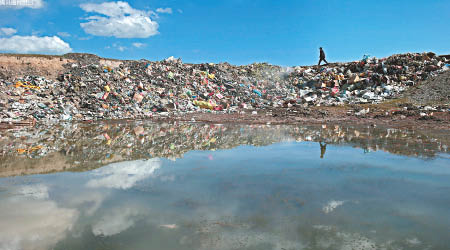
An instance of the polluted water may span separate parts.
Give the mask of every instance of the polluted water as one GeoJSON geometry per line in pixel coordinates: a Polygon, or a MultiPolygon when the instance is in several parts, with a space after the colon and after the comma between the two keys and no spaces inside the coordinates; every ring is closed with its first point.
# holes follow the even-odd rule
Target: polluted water
{"type": "Polygon", "coordinates": [[[286,250],[309,249],[449,249],[450,217],[450,156],[449,152],[450,136],[444,131],[397,129],[369,126],[313,125],[228,125],[224,124],[123,122],[96,122],[92,123],[59,123],[53,126],[37,125],[31,128],[17,128],[0,131],[0,249],[269,249],[286,250]]]}

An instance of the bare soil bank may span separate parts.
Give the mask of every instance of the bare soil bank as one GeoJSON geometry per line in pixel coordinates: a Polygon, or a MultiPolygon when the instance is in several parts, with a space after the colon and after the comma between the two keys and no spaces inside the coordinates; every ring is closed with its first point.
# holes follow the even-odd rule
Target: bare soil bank
{"type": "Polygon", "coordinates": [[[194,113],[186,114],[174,117],[160,117],[152,119],[155,121],[171,121],[175,120],[191,122],[200,122],[220,124],[226,123],[243,124],[337,124],[357,124],[371,126],[378,126],[400,128],[423,129],[450,130],[450,116],[449,112],[430,111],[426,113],[416,110],[407,110],[391,105],[378,106],[376,105],[356,105],[344,107],[324,107],[302,108],[298,107],[288,108],[280,108],[269,110],[246,111],[238,113],[228,114],[204,113],[194,113]],[[371,110],[367,114],[361,115],[355,115],[355,110],[371,110]]]}
{"type": "Polygon", "coordinates": [[[71,53],[60,56],[52,55],[15,54],[4,54],[0,53],[0,78],[11,80],[17,77],[21,77],[25,75],[32,75],[41,76],[55,81],[60,74],[64,73],[65,70],[63,65],[69,63],[75,63],[79,61],[90,61],[114,67],[118,66],[122,62],[118,60],[101,58],[95,55],[89,54],[71,53]]]}

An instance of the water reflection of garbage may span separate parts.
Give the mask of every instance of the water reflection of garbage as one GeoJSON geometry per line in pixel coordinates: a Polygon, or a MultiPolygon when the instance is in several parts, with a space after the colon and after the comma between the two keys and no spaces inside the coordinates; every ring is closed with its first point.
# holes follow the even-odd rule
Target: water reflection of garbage
{"type": "Polygon", "coordinates": [[[51,127],[38,126],[34,128],[27,128],[2,131],[0,142],[1,156],[1,176],[5,176],[65,171],[83,171],[97,168],[109,163],[158,157],[167,158],[173,160],[180,158],[186,153],[193,150],[211,150],[228,149],[243,145],[263,146],[285,141],[308,141],[317,142],[321,158],[326,157],[326,146],[336,144],[350,145],[360,148],[366,152],[381,150],[400,155],[423,157],[434,157],[440,153],[448,153],[449,137],[436,134],[432,131],[417,131],[405,129],[389,129],[369,127],[353,127],[334,125],[311,126],[265,125],[224,125],[181,123],[111,123],[77,124],[68,123],[51,127]]]}

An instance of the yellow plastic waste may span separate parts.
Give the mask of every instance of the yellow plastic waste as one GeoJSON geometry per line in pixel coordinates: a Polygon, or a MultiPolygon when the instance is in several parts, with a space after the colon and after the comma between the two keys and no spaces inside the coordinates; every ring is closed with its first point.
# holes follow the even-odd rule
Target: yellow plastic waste
{"type": "Polygon", "coordinates": [[[211,103],[204,101],[200,101],[194,100],[193,103],[194,105],[199,107],[201,108],[213,110],[215,105],[214,105],[211,103]]]}
{"type": "Polygon", "coordinates": [[[215,74],[208,74],[208,78],[210,79],[214,79],[215,78],[215,74]]]}
{"type": "Polygon", "coordinates": [[[344,80],[344,75],[340,74],[336,75],[335,76],[335,80],[344,80]]]}
{"type": "Polygon", "coordinates": [[[25,153],[29,154],[33,152],[34,151],[38,150],[42,148],[43,147],[39,145],[34,147],[28,147],[30,148],[26,149],[21,148],[17,149],[17,151],[19,154],[23,154],[25,153]]]}
{"type": "Polygon", "coordinates": [[[32,89],[40,89],[40,87],[38,86],[24,84],[23,82],[19,81],[17,81],[15,85],[16,88],[22,87],[32,89]]]}
{"type": "Polygon", "coordinates": [[[105,91],[110,92],[110,87],[107,85],[105,85],[104,89],[105,87],[105,91]]]}

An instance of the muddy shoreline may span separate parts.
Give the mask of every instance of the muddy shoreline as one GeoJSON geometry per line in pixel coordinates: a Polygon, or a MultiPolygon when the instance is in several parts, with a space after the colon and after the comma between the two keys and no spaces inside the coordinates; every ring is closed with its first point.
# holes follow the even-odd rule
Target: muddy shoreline
{"type": "MultiPolygon", "coordinates": [[[[378,105],[371,105],[369,106],[347,107],[323,107],[301,108],[302,107],[252,110],[243,110],[234,113],[212,112],[196,112],[180,114],[164,114],[151,117],[147,119],[116,119],[77,121],[83,123],[116,123],[140,121],[153,122],[173,122],[177,121],[186,122],[220,124],[241,124],[256,125],[260,124],[273,125],[312,124],[325,124],[358,125],[377,126],[406,129],[421,129],[444,130],[450,132],[450,112],[430,111],[425,113],[422,111],[410,111],[399,108],[393,108],[389,109],[376,107],[378,105]],[[354,109],[369,110],[367,114],[355,115],[354,109]]],[[[19,127],[27,127],[37,125],[37,121],[31,119],[17,123],[0,123],[0,129],[11,129],[19,127]]]]}
{"type": "Polygon", "coordinates": [[[402,112],[403,111],[380,111],[361,116],[347,114],[348,111],[342,108],[330,107],[324,107],[305,110],[306,109],[295,109],[257,110],[253,115],[251,111],[244,111],[245,113],[224,114],[202,113],[191,113],[173,117],[160,117],[152,119],[158,121],[174,121],[172,120],[191,122],[214,123],[241,124],[271,124],[275,125],[292,124],[330,124],[380,126],[398,128],[425,129],[447,130],[450,131],[450,116],[448,112],[433,112],[433,115],[424,117],[419,114],[402,112]],[[382,114],[388,112],[388,115],[382,114]]]}

